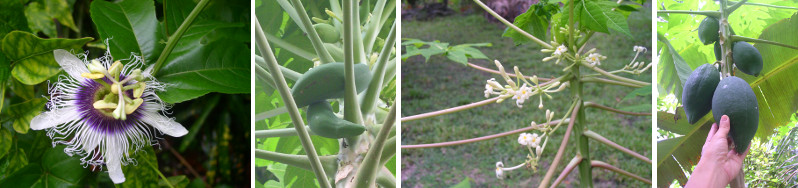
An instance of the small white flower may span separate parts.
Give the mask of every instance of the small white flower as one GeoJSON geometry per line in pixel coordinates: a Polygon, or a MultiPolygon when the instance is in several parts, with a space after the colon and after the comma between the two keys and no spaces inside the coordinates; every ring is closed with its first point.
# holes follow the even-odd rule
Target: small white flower
{"type": "Polygon", "coordinates": [[[496,165],[496,170],[495,168],[496,176],[499,179],[503,179],[504,177],[503,171],[503,167],[504,167],[502,162],[497,162],[496,165]]]}
{"type": "Polygon", "coordinates": [[[543,148],[544,147],[539,146],[537,147],[536,148],[536,155],[539,156],[542,154],[543,148]]]}
{"type": "Polygon", "coordinates": [[[528,146],[533,147],[539,147],[540,142],[541,138],[537,133],[535,133],[530,135],[527,141],[528,142],[528,146]]]}
{"type": "Polygon", "coordinates": [[[520,108],[524,107],[521,105],[530,97],[532,92],[531,89],[532,88],[527,87],[524,83],[514,95],[512,98],[516,100],[516,105],[520,108]]]}
{"type": "Polygon", "coordinates": [[[522,133],[519,135],[518,142],[519,144],[527,146],[531,144],[530,143],[529,141],[532,135],[528,133],[522,133]]]}
{"type": "Polygon", "coordinates": [[[563,45],[559,45],[561,46],[558,46],[556,50],[553,52],[553,56],[559,56],[566,52],[567,52],[567,47],[563,45]]]}
{"type": "Polygon", "coordinates": [[[501,85],[497,82],[495,78],[492,78],[486,81],[485,89],[484,93],[486,98],[490,97],[491,94],[501,94],[496,90],[500,90],[502,89],[501,85]]]}
{"type": "Polygon", "coordinates": [[[604,57],[597,53],[591,53],[584,59],[591,65],[595,66],[596,65],[601,65],[601,63],[600,61],[605,58],[606,57],[604,57]]]}
{"type": "Polygon", "coordinates": [[[642,46],[634,46],[633,49],[633,51],[640,53],[645,53],[647,50],[648,49],[642,46]]]}
{"type": "Polygon", "coordinates": [[[164,86],[151,75],[152,67],[141,70],[144,64],[139,56],[132,55],[124,66],[120,61],[114,61],[107,50],[106,55],[87,62],[85,54],[78,54],[78,57],[65,50],[58,49],[53,51],[56,61],[68,75],[60,76],[57,83],[51,85],[49,90],[50,98],[47,106],[49,110],[38,115],[31,120],[30,128],[34,130],[47,130],[47,134],[53,141],[52,145],[61,144],[67,145],[63,152],[69,155],[79,155],[84,166],[92,165],[96,166],[105,165],[112,181],[117,184],[126,181],[121,166],[136,162],[130,157],[144,146],[157,144],[158,135],[165,134],[175,137],[183,136],[188,132],[183,126],[164,114],[168,107],[154,92],[163,90],[164,86]]]}

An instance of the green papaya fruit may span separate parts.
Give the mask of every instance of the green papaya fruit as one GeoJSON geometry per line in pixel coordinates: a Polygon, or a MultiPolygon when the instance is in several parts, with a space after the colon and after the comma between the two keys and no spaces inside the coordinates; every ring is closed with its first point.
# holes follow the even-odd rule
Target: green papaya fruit
{"type": "Polygon", "coordinates": [[[311,131],[317,135],[329,138],[334,138],[334,139],[350,137],[362,134],[365,130],[365,126],[349,122],[338,117],[333,112],[330,103],[324,100],[312,104],[308,107],[307,114],[307,118],[311,131]]]}
{"type": "Polygon", "coordinates": [[[711,64],[703,64],[694,70],[685,83],[682,95],[682,104],[689,123],[693,124],[707,114],[712,108],[711,102],[717,86],[720,81],[720,75],[718,70],[711,64]]]}
{"type": "MultiPolygon", "coordinates": [[[[345,76],[344,63],[335,62],[320,65],[305,72],[296,82],[292,88],[292,95],[296,103],[297,107],[303,107],[319,101],[335,98],[343,98],[345,85],[345,76]]],[[[362,92],[367,88],[372,76],[368,65],[362,64],[355,64],[354,68],[356,87],[357,92],[362,92]]]]}
{"type": "Polygon", "coordinates": [[[756,76],[760,73],[763,67],[763,60],[761,55],[757,49],[750,44],[743,41],[739,41],[734,43],[732,50],[732,54],[734,63],[737,68],[744,73],[751,75],[756,76]]]}
{"type": "Polygon", "coordinates": [[[323,23],[319,23],[313,25],[314,28],[323,42],[326,43],[332,43],[337,42],[340,38],[340,34],[338,30],[333,26],[329,24],[323,23]]]}
{"type": "Polygon", "coordinates": [[[718,41],[719,35],[719,22],[716,18],[707,16],[704,20],[703,19],[699,26],[698,31],[700,41],[705,45],[707,45],[718,41]]]}
{"type": "Polygon", "coordinates": [[[757,130],[759,121],[759,112],[757,100],[755,94],[749,84],[742,79],[734,76],[730,76],[721,80],[716,89],[712,101],[712,111],[715,122],[720,122],[722,115],[728,115],[730,123],[730,129],[729,134],[735,145],[735,152],[742,153],[746,150],[757,130]]]}

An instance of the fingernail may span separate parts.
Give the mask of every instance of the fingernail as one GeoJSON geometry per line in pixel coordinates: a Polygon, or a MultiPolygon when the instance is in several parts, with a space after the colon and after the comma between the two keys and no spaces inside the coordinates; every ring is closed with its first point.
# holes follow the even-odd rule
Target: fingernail
{"type": "Polygon", "coordinates": [[[723,115],[721,119],[721,121],[725,122],[729,121],[728,116],[727,115],[723,115]]]}

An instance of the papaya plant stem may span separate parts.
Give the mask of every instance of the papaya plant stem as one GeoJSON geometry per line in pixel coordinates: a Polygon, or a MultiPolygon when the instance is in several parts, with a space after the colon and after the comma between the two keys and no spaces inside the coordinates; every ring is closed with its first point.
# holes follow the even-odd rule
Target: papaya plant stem
{"type": "Polygon", "coordinates": [[[384,188],[395,188],[397,183],[395,178],[391,172],[386,167],[382,167],[380,171],[380,173],[377,177],[376,182],[379,185],[384,188]]]}
{"type": "Polygon", "coordinates": [[[595,32],[596,31],[591,31],[587,32],[586,36],[581,38],[581,39],[577,44],[577,45],[580,49],[579,52],[581,52],[587,42],[592,36],[595,32]]]}
{"type": "MultiPolygon", "coordinates": [[[[264,138],[281,137],[285,137],[298,136],[296,129],[292,128],[283,128],[279,129],[259,130],[255,130],[255,138],[264,138]]],[[[312,134],[310,135],[316,135],[312,131],[308,133],[312,134]]],[[[307,125],[306,128],[310,128],[307,125]]]]}
{"type": "Polygon", "coordinates": [[[287,109],[285,106],[281,106],[276,108],[265,112],[259,113],[255,115],[255,120],[258,121],[264,120],[272,117],[286,113],[287,113],[287,109]]]}
{"type": "Polygon", "coordinates": [[[709,16],[717,18],[720,17],[720,12],[716,11],[696,11],[678,10],[658,10],[657,13],[660,14],[668,14],[672,13],[679,14],[687,14],[702,15],[709,16]]]}
{"type": "Polygon", "coordinates": [[[639,88],[644,87],[644,86],[633,84],[625,82],[618,81],[601,78],[593,77],[585,77],[581,79],[582,82],[586,82],[601,83],[616,85],[631,87],[635,88],[639,88]]]}
{"type": "MultiPolygon", "coordinates": [[[[255,149],[255,158],[268,160],[281,163],[292,166],[304,169],[311,170],[313,169],[311,161],[307,158],[309,157],[304,155],[299,155],[287,154],[265,150],[255,149]]],[[[325,173],[331,174],[335,172],[335,166],[337,162],[337,155],[329,155],[327,156],[320,156],[319,158],[322,162],[321,164],[327,169],[328,169],[325,173]]]]}
{"type": "Polygon", "coordinates": [[[589,101],[583,103],[583,106],[588,107],[596,108],[604,110],[621,114],[639,116],[650,116],[653,114],[649,113],[639,113],[633,112],[623,111],[613,108],[599,104],[594,102],[589,102],[589,101]]]}
{"type": "Polygon", "coordinates": [[[569,44],[568,48],[572,49],[573,51],[577,51],[574,41],[574,36],[577,35],[574,31],[575,24],[574,19],[574,0],[569,0],[569,8],[568,33],[568,44],[569,44]]]}
{"type": "Polygon", "coordinates": [[[295,8],[286,0],[276,0],[277,2],[281,7],[295,23],[303,31],[301,32],[307,33],[306,28],[302,26],[302,20],[298,15],[295,8]]]}
{"type": "Polygon", "coordinates": [[[491,9],[480,0],[474,0],[474,2],[493,16],[501,22],[514,30],[524,36],[528,38],[534,42],[548,49],[550,49],[554,48],[549,44],[537,38],[525,31],[519,28],[505,19],[499,15],[494,11],[491,9]]]}
{"type": "MultiPolygon", "coordinates": [[[[280,65],[278,65],[283,75],[288,79],[294,81],[298,80],[302,75],[302,74],[290,69],[280,65]]],[[[258,55],[254,55],[254,58],[256,62],[256,65],[258,68],[266,70],[260,65],[265,65],[265,61],[262,57],[258,55]]]]}
{"type": "Polygon", "coordinates": [[[550,187],[550,188],[554,188],[558,186],[566,176],[567,177],[573,170],[582,160],[583,159],[579,156],[575,156],[566,166],[557,178],[552,184],[550,187]]]}
{"type": "Polygon", "coordinates": [[[365,115],[373,112],[374,108],[376,108],[376,102],[379,98],[380,93],[382,88],[382,84],[384,80],[384,75],[386,71],[386,65],[391,54],[391,49],[395,42],[396,23],[395,21],[388,35],[378,59],[372,71],[373,73],[372,80],[371,80],[363,98],[361,105],[362,114],[365,115]]]}
{"type": "MultiPolygon", "coordinates": [[[[579,111],[581,108],[581,99],[577,98],[577,102],[571,110],[571,117],[565,133],[564,132],[563,138],[554,159],[551,164],[544,177],[538,187],[541,188],[546,187],[553,176],[556,169],[558,165],[561,160],[568,142],[570,136],[574,129],[575,121],[574,121],[578,116],[579,111]]],[[[582,186],[585,187],[588,185],[583,182],[582,186]]],[[[584,179],[584,176],[581,177],[584,179]]],[[[588,178],[591,179],[593,178],[588,178]]]]}
{"type": "Polygon", "coordinates": [[[749,0],[744,0],[737,2],[732,5],[729,7],[724,10],[727,12],[727,15],[733,12],[742,5],[746,3],[749,0]]]}
{"type": "Polygon", "coordinates": [[[206,6],[211,0],[200,0],[198,3],[189,14],[177,29],[173,35],[168,37],[166,45],[161,53],[159,57],[156,61],[152,70],[152,74],[156,75],[160,69],[164,64],[168,56],[169,56],[179,40],[185,32],[192,24],[195,19],[198,15],[206,6]]]}
{"type": "MultiPolygon", "coordinates": [[[[409,145],[402,145],[400,149],[430,148],[443,147],[450,146],[466,144],[476,142],[488,140],[503,137],[517,134],[528,131],[535,130],[535,128],[529,126],[514,130],[496,134],[474,138],[462,140],[436,143],[425,144],[409,145]]],[[[561,122],[570,122],[570,119],[563,119],[559,120],[554,120],[548,123],[540,124],[539,125],[551,126],[557,124],[561,122]]]]}
{"type": "Polygon", "coordinates": [[[382,153],[380,156],[380,166],[384,166],[394,155],[395,157],[396,149],[396,138],[397,137],[393,136],[386,140],[386,141],[383,148],[382,153]]]}
{"type": "Polygon", "coordinates": [[[613,148],[617,149],[634,157],[650,164],[652,163],[650,159],[631,150],[615,143],[597,133],[588,130],[583,133],[583,134],[588,137],[613,148]]]}
{"type": "Polygon", "coordinates": [[[385,6],[386,0],[377,0],[374,8],[371,13],[371,17],[368,22],[365,29],[366,30],[364,38],[365,52],[369,53],[373,51],[374,43],[376,39],[378,33],[382,27],[381,20],[385,6]]]}
{"type": "MultiPolygon", "coordinates": [[[[748,5],[759,6],[775,8],[786,9],[798,10],[798,8],[794,7],[779,6],[775,5],[766,4],[758,3],[746,2],[743,4],[748,5]]],[[[738,2],[732,1],[726,1],[729,3],[736,3],[738,2]]]]}
{"type": "Polygon", "coordinates": [[[750,38],[736,35],[731,35],[730,37],[732,42],[741,41],[751,42],[755,43],[759,43],[775,45],[798,50],[798,47],[785,44],[777,42],[766,40],[750,38]]]}
{"type": "MultiPolygon", "coordinates": [[[[587,124],[585,119],[584,108],[579,108],[574,110],[573,115],[577,117],[571,117],[575,120],[573,132],[575,134],[578,150],[577,154],[581,156],[585,160],[589,160],[592,158],[590,156],[588,138],[582,134],[583,132],[588,130],[587,124]]],[[[586,163],[580,163],[579,166],[580,182],[580,186],[585,187],[593,187],[591,167],[586,163]]],[[[583,94],[582,90],[583,88],[582,82],[577,79],[575,79],[579,77],[579,66],[575,66],[571,71],[575,76],[571,83],[573,87],[571,91],[576,99],[578,100],[580,105],[582,104],[583,94]]]]}
{"type": "Polygon", "coordinates": [[[266,71],[261,67],[258,65],[256,65],[255,68],[256,76],[263,82],[264,82],[269,85],[273,88],[275,88],[275,84],[272,78],[272,75],[266,71]]]}
{"type": "Polygon", "coordinates": [[[265,33],[266,38],[272,43],[279,47],[297,55],[309,61],[312,61],[317,55],[311,53],[292,44],[291,43],[281,39],[280,37],[275,36],[268,33],[265,33]]]}
{"type": "Polygon", "coordinates": [[[354,183],[354,187],[371,187],[375,185],[375,182],[377,171],[380,167],[380,161],[386,139],[388,138],[388,134],[390,133],[393,126],[396,121],[396,105],[394,104],[388,114],[383,124],[383,126],[373,143],[371,149],[370,147],[368,151],[360,165],[355,176],[354,183]]]}
{"type": "Polygon", "coordinates": [[[612,74],[596,66],[591,65],[584,61],[580,61],[581,65],[582,65],[587,68],[591,69],[600,74],[608,77],[615,80],[628,83],[637,85],[646,86],[650,85],[650,83],[639,81],[636,80],[623,77],[612,74]]]}
{"type": "MultiPolygon", "coordinates": [[[[651,181],[647,179],[643,178],[632,173],[628,172],[616,167],[604,162],[596,160],[592,160],[589,165],[593,167],[597,167],[602,168],[621,174],[632,178],[643,182],[651,185],[651,181]]],[[[588,163],[583,163],[586,164],[588,163]]]]}
{"type": "Polygon", "coordinates": [[[313,27],[310,19],[305,10],[304,6],[302,5],[301,1],[297,0],[290,0],[293,6],[299,17],[302,24],[301,26],[305,28],[305,32],[307,33],[310,40],[322,64],[334,62],[332,57],[324,46],[317,32],[313,27]]]}
{"type": "Polygon", "coordinates": [[[301,114],[300,114],[283,75],[276,60],[274,55],[257,18],[253,18],[255,25],[256,42],[258,46],[258,48],[265,57],[267,67],[272,74],[274,80],[281,97],[286,105],[289,114],[296,129],[303,147],[303,148],[311,162],[311,166],[321,187],[325,188],[329,188],[331,187],[315,149],[303,121],[301,114]]]}
{"type": "Polygon", "coordinates": [[[493,98],[492,98],[477,102],[460,106],[455,107],[436,111],[410,116],[404,117],[399,120],[402,122],[406,122],[438,116],[448,114],[465,110],[482,106],[489,104],[495,103],[499,98],[500,97],[495,97],[493,98]]]}
{"type": "Polygon", "coordinates": [[[359,16],[353,8],[356,7],[356,3],[351,0],[344,0],[343,10],[344,28],[344,37],[345,81],[344,110],[344,119],[353,123],[362,124],[363,120],[360,111],[360,106],[358,105],[357,96],[355,85],[354,66],[356,58],[355,40],[359,35],[354,28],[360,26],[355,21],[355,17],[359,16]]]}
{"type": "Polygon", "coordinates": [[[360,11],[359,4],[360,6],[359,0],[351,4],[352,7],[351,12],[353,22],[352,23],[352,32],[353,30],[352,38],[354,41],[353,45],[355,54],[354,55],[355,58],[358,58],[356,63],[367,63],[368,61],[366,57],[368,54],[365,52],[361,35],[361,28],[360,11]]]}

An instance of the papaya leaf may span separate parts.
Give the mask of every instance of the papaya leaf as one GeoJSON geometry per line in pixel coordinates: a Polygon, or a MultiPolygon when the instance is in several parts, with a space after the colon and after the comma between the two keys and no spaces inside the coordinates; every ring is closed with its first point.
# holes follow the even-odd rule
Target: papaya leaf
{"type": "Polygon", "coordinates": [[[660,60],[657,64],[658,86],[659,91],[665,91],[658,93],[662,96],[670,94],[675,94],[679,100],[681,97],[683,86],[692,71],[686,63],[669,42],[666,38],[661,35],[658,35],[658,40],[664,44],[660,51],[660,60]]]}
{"type": "MultiPolygon", "coordinates": [[[[528,8],[528,10],[522,14],[518,15],[514,20],[513,24],[519,28],[531,34],[538,39],[542,39],[546,38],[547,31],[549,27],[549,23],[551,19],[551,15],[538,15],[536,9],[539,6],[533,5],[528,8]]],[[[513,29],[507,27],[501,37],[508,37],[512,38],[516,45],[522,44],[531,41],[520,33],[513,29]]]]}

